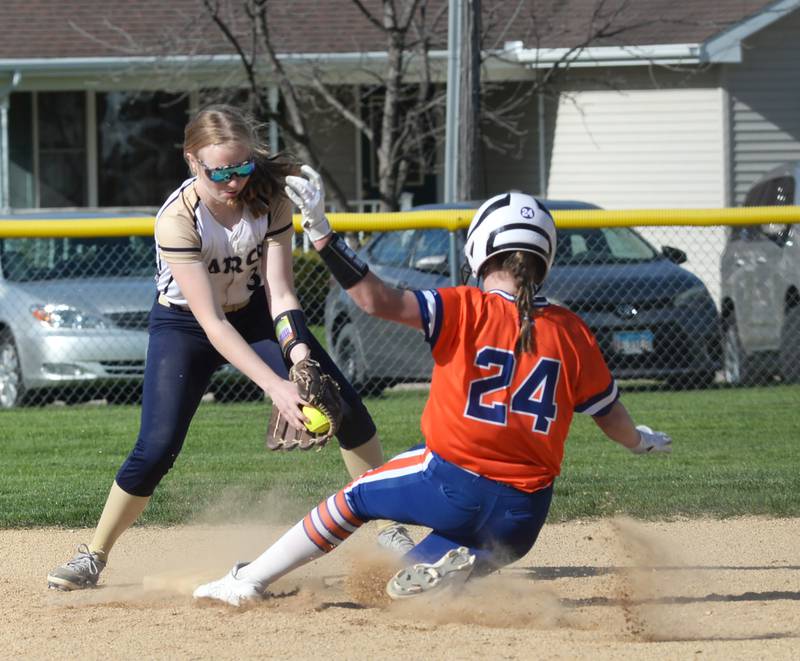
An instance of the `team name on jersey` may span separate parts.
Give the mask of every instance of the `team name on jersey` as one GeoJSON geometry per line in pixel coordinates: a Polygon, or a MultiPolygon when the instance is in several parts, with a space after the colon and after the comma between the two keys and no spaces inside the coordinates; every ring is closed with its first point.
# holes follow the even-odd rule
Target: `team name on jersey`
{"type": "Polygon", "coordinates": [[[242,263],[244,262],[248,267],[257,268],[253,266],[258,264],[263,254],[263,244],[258,244],[257,247],[250,251],[244,260],[239,256],[228,256],[222,259],[222,266],[219,259],[212,258],[208,265],[208,272],[214,274],[243,273],[242,263]]]}

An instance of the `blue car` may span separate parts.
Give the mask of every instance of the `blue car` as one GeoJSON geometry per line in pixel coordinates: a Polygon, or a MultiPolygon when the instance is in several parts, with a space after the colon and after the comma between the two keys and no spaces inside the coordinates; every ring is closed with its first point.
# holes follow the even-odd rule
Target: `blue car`
{"type": "MultiPolygon", "coordinates": [[[[633,229],[625,227],[589,229],[560,229],[556,260],[542,291],[548,298],[580,315],[593,331],[616,379],[656,381],[678,388],[705,388],[714,382],[721,360],[721,324],[716,306],[702,280],[679,265],[687,260],[684,252],[667,246],[658,251],[633,229]]],[[[420,331],[365,315],[335,283],[326,298],[325,325],[327,342],[335,361],[362,392],[375,394],[387,386],[401,382],[429,380],[433,363],[420,331]]],[[[373,235],[358,252],[382,279],[400,288],[430,288],[450,285],[450,234],[446,229],[392,231],[373,235]]],[[[550,210],[598,208],[585,202],[544,201],[550,210]]],[[[417,209],[477,208],[477,202],[454,205],[433,205],[417,209]]],[[[456,255],[463,261],[464,231],[456,233],[456,255]]]]}

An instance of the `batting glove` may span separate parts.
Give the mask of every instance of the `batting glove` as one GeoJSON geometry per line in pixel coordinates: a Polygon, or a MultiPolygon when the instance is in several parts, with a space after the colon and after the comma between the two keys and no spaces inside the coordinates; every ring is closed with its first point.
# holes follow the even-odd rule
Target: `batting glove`
{"type": "Polygon", "coordinates": [[[332,229],[324,211],[324,186],[321,176],[308,165],[302,165],[301,170],[305,177],[291,175],[286,177],[285,191],[290,200],[299,208],[302,218],[302,226],[311,241],[317,241],[329,235],[332,229]]]}
{"type": "Polygon", "coordinates": [[[642,454],[658,452],[670,453],[672,448],[672,438],[663,432],[655,432],[650,428],[644,425],[639,425],[635,428],[640,432],[640,443],[630,450],[635,454],[642,454]]]}

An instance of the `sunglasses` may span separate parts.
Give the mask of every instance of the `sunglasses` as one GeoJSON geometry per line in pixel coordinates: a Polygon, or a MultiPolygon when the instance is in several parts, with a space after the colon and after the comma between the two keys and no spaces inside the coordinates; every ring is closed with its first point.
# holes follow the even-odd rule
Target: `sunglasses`
{"type": "Polygon", "coordinates": [[[253,174],[256,168],[255,160],[250,159],[242,162],[236,165],[226,166],[214,168],[210,168],[203,162],[198,159],[198,161],[203,168],[207,177],[214,183],[223,183],[228,182],[234,177],[246,178],[253,174]]]}

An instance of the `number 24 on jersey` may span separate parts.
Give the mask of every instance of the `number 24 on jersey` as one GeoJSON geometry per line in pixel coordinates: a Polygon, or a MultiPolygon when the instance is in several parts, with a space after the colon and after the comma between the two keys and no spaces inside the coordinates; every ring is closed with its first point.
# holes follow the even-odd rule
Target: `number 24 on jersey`
{"type": "Polygon", "coordinates": [[[557,405],[555,401],[556,388],[561,367],[560,361],[545,357],[541,357],[526,377],[513,393],[510,400],[510,406],[500,402],[483,403],[486,396],[509,388],[516,369],[516,360],[513,352],[493,347],[484,347],[477,352],[474,365],[486,369],[496,368],[495,372],[488,376],[473,380],[470,384],[465,415],[470,418],[500,426],[507,426],[509,414],[533,416],[532,431],[547,434],[557,414],[557,405]]]}

